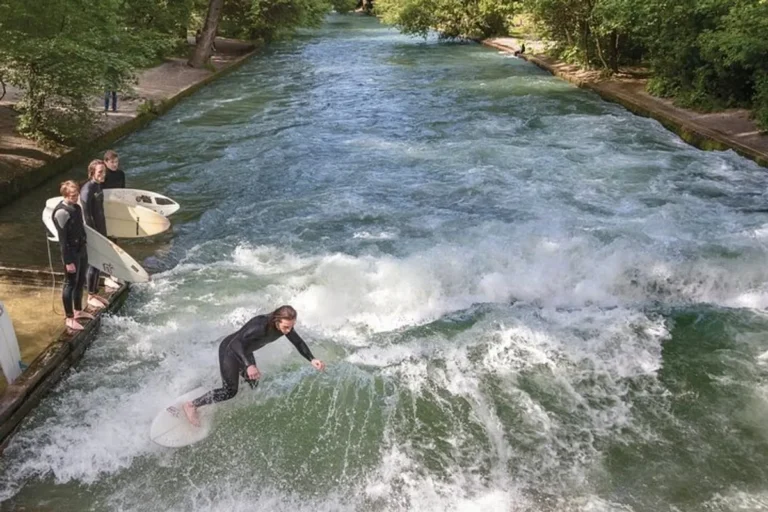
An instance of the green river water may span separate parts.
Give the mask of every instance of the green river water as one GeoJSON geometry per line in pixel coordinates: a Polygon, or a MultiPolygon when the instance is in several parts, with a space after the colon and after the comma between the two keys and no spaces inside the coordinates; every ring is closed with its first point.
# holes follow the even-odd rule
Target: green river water
{"type": "MultiPolygon", "coordinates": [[[[701,152],[658,125],[553,77],[531,65],[478,45],[411,39],[368,18],[336,16],[319,29],[273,46],[117,145],[130,186],[162,192],[183,204],[169,234],[124,245],[154,273],[151,283],[135,286],[120,315],[109,317],[76,371],[69,374],[30,416],[0,461],[1,510],[70,511],[712,511],[768,510],[768,221],[765,170],[731,152],[701,152]],[[214,434],[195,446],[172,451],[153,444],[147,434],[154,415],[171,399],[199,385],[218,386],[216,341],[252,316],[288,302],[299,310],[298,330],[329,369],[316,373],[284,339],[255,354],[265,378],[258,391],[245,390],[218,410],[214,434]]],[[[39,209],[56,185],[50,184],[30,200],[30,229],[39,230],[39,209]]]]}

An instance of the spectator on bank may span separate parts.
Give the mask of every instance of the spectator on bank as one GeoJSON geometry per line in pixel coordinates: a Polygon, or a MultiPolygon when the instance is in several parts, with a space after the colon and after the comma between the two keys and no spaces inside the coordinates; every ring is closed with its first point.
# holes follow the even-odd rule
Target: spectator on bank
{"type": "Polygon", "coordinates": [[[112,90],[105,91],[104,110],[106,113],[109,109],[110,103],[110,98],[111,100],[112,111],[116,113],[117,107],[117,92],[112,90]]]}
{"type": "Polygon", "coordinates": [[[110,99],[111,101],[111,108],[114,113],[117,109],[117,91],[120,80],[119,79],[119,72],[115,69],[109,66],[103,80],[105,90],[104,103],[104,111],[108,112],[110,105],[110,99]]]}

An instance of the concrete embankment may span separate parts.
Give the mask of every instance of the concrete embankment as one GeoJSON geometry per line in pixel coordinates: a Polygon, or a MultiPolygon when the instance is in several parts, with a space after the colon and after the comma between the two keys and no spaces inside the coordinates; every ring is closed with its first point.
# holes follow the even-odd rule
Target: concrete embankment
{"type": "MultiPolygon", "coordinates": [[[[622,105],[635,114],[653,118],[691,144],[704,150],[726,150],[731,149],[763,166],[768,167],[768,135],[761,133],[749,116],[749,112],[743,109],[731,109],[723,112],[701,113],[675,106],[671,100],[655,97],[646,92],[647,77],[624,73],[607,79],[597,71],[586,71],[574,65],[564,63],[536,51],[532,54],[525,53],[520,57],[557,76],[571,82],[580,87],[594,91],[605,99],[622,105]]],[[[481,41],[485,45],[509,53],[519,50],[523,42],[529,49],[537,46],[516,38],[494,38],[481,41]]]]}

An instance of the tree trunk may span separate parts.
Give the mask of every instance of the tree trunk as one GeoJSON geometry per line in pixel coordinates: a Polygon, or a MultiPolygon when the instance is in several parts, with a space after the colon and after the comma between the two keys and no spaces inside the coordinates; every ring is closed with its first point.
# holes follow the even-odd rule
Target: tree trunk
{"type": "Polygon", "coordinates": [[[189,65],[196,68],[203,68],[208,61],[212,52],[212,48],[218,28],[220,18],[223,7],[224,0],[210,0],[206,20],[192,58],[188,62],[189,65]]]}
{"type": "Polygon", "coordinates": [[[619,66],[620,44],[620,35],[618,31],[613,31],[612,36],[612,50],[610,56],[610,62],[611,70],[615,73],[619,73],[619,66]]]}
{"type": "Polygon", "coordinates": [[[601,45],[600,44],[600,36],[596,34],[594,38],[598,55],[599,58],[604,68],[605,69],[609,69],[609,66],[604,57],[601,45]]]}

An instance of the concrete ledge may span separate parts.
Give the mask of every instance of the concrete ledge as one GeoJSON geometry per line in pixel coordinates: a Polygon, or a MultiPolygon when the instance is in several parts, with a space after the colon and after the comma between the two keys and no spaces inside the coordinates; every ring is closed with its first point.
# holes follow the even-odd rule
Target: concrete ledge
{"type": "Polygon", "coordinates": [[[0,278],[4,279],[13,284],[29,285],[34,286],[49,286],[54,278],[60,283],[63,282],[65,275],[63,272],[53,272],[53,275],[49,270],[43,269],[23,268],[19,268],[0,266],[0,278]]]}
{"type": "Polygon", "coordinates": [[[59,381],[66,371],[78,363],[98,332],[103,314],[118,311],[128,296],[129,285],[125,284],[108,297],[110,302],[106,308],[95,314],[95,318],[84,325],[84,330],[73,335],[64,331],[57,340],[50,344],[8,388],[0,398],[0,453],[5,449],[13,435],[18,429],[26,416],[59,381]]]}
{"type": "MultiPolygon", "coordinates": [[[[541,56],[525,54],[518,56],[549,72],[582,88],[593,91],[606,100],[623,106],[635,114],[657,120],[666,128],[679,136],[686,142],[702,150],[733,150],[742,156],[753,160],[760,165],[768,168],[768,153],[746,144],[727,134],[709,129],[689,119],[685,119],[681,114],[691,112],[677,107],[670,107],[661,100],[646,94],[640,95],[623,92],[609,80],[599,81],[583,79],[568,71],[561,69],[562,64],[541,56]]],[[[481,40],[482,44],[507,53],[513,53],[513,48],[508,45],[492,40],[481,40]]]]}

